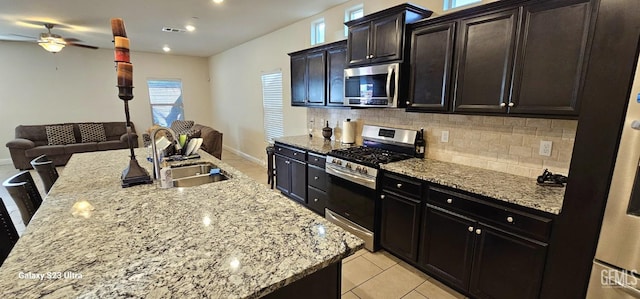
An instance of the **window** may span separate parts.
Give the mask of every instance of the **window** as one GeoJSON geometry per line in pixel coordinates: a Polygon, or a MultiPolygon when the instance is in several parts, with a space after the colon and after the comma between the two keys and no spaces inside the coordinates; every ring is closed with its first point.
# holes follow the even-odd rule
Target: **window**
{"type": "Polygon", "coordinates": [[[281,137],[284,135],[283,122],[283,103],[282,80],[282,72],[279,70],[276,71],[262,74],[263,111],[265,140],[270,143],[273,143],[274,138],[281,137]]]}
{"type": "Polygon", "coordinates": [[[324,18],[322,18],[311,23],[311,45],[314,45],[324,43],[325,39],[325,25],[324,18]]]}
{"type": "Polygon", "coordinates": [[[148,85],[153,124],[169,127],[172,122],[176,120],[184,120],[184,115],[182,93],[182,85],[180,80],[147,80],[148,85]]]}
{"type": "Polygon", "coordinates": [[[468,5],[479,2],[481,2],[481,0],[444,0],[444,10],[447,10],[456,8],[468,5]]]}
{"type": "MultiPolygon", "coordinates": [[[[364,16],[364,13],[363,4],[359,4],[359,5],[349,8],[345,11],[345,23],[349,21],[354,20],[360,18],[364,16]]],[[[344,28],[345,32],[345,37],[348,36],[348,28],[345,24],[344,28]]]]}

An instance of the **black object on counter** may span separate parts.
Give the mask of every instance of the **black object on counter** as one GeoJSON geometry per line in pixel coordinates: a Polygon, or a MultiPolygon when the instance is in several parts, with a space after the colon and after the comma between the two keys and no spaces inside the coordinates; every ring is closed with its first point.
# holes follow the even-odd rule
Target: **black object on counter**
{"type": "Polygon", "coordinates": [[[330,140],[330,139],[332,135],[332,128],[329,127],[328,121],[327,120],[326,125],[322,130],[322,134],[325,139],[326,140],[330,140]]]}
{"type": "Polygon", "coordinates": [[[545,169],[542,175],[537,177],[537,184],[542,186],[563,187],[564,187],[567,182],[567,177],[563,175],[555,174],[554,174],[547,170],[549,169],[545,169]]]}
{"type": "Polygon", "coordinates": [[[420,158],[424,158],[425,153],[426,143],[424,139],[424,130],[425,129],[421,128],[420,132],[418,132],[415,142],[415,157],[420,158]]]}

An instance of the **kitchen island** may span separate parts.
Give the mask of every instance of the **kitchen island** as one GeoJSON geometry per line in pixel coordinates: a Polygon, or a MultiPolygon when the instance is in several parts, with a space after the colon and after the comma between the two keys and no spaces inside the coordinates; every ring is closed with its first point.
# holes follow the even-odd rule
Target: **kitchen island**
{"type": "MultiPolygon", "coordinates": [[[[129,162],[128,149],[90,153],[75,154],[71,159],[0,270],[0,288],[5,298],[67,298],[71,297],[94,298],[130,297],[143,298],[255,298],[273,295],[318,277],[331,277],[333,288],[337,287],[336,297],[340,296],[340,261],[363,247],[363,241],[236,170],[227,164],[201,151],[201,161],[208,161],[218,166],[231,179],[193,187],[161,189],[156,183],[125,188],[120,187],[120,174],[129,162]]],[[[151,164],[140,157],[146,156],[146,149],[136,149],[140,164],[151,173],[151,164]]],[[[318,288],[331,288],[320,284],[318,288]]]]}

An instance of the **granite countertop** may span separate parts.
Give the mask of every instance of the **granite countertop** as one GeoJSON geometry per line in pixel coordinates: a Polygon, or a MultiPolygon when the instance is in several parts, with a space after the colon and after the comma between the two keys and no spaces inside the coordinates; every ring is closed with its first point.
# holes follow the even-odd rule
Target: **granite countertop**
{"type": "MultiPolygon", "coordinates": [[[[213,162],[232,178],[228,180],[187,188],[160,189],[156,183],[125,188],[120,187],[120,174],[129,162],[128,150],[74,154],[0,270],[0,288],[6,298],[67,298],[71,297],[94,298],[129,297],[160,298],[169,297],[258,298],[336,262],[362,248],[363,241],[303,207],[241,173],[225,163],[200,150],[201,160],[213,162]],[[93,205],[93,210],[79,209],[85,213],[72,215],[73,205],[84,200],[93,205]]],[[[151,171],[151,164],[145,160],[147,149],[136,149],[140,165],[151,171]]]]}
{"type": "Polygon", "coordinates": [[[428,159],[411,158],[407,160],[381,165],[382,169],[442,185],[526,207],[554,214],[560,214],[565,191],[564,187],[545,187],[537,185],[535,179],[526,177],[457,164],[428,159]]]}
{"type": "Polygon", "coordinates": [[[307,135],[302,135],[298,136],[290,136],[286,137],[276,138],[275,141],[279,142],[311,151],[317,153],[322,154],[326,154],[334,149],[347,148],[353,146],[353,145],[342,144],[340,141],[334,140],[326,140],[320,137],[315,137],[311,138],[307,135]]]}

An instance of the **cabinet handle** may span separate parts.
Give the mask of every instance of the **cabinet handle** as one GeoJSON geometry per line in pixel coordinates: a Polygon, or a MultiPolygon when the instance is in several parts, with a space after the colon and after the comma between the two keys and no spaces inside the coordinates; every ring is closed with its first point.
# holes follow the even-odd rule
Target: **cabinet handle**
{"type": "Polygon", "coordinates": [[[480,235],[482,231],[480,230],[482,229],[476,229],[475,231],[477,235],[480,235]]]}
{"type": "Polygon", "coordinates": [[[318,162],[318,158],[314,158],[314,161],[317,162],[318,162]]]}
{"type": "Polygon", "coordinates": [[[412,103],[410,101],[406,101],[406,105],[410,105],[412,103]]]}
{"type": "Polygon", "coordinates": [[[278,151],[281,151],[282,149],[283,148],[278,148],[278,151]]]}
{"type": "Polygon", "coordinates": [[[445,201],[450,204],[453,202],[453,201],[454,200],[450,198],[445,201]]]}
{"type": "Polygon", "coordinates": [[[297,153],[294,152],[293,155],[296,156],[297,156],[297,153]]]}
{"type": "Polygon", "coordinates": [[[473,232],[474,228],[475,227],[470,226],[469,228],[468,226],[468,230],[469,232],[473,232]]]}
{"type": "Polygon", "coordinates": [[[401,182],[400,184],[399,182],[396,186],[398,187],[396,188],[401,188],[402,186],[401,182]]]}
{"type": "Polygon", "coordinates": [[[513,107],[514,105],[513,101],[512,103],[511,101],[508,105],[509,107],[513,107]]]}
{"type": "Polygon", "coordinates": [[[379,196],[381,197],[379,198],[384,199],[385,197],[385,195],[383,194],[379,196]]]}
{"type": "Polygon", "coordinates": [[[504,103],[500,103],[500,107],[506,107],[506,103],[502,102],[504,103]]]}
{"type": "Polygon", "coordinates": [[[317,202],[319,200],[316,198],[314,198],[314,202],[317,202]]]}
{"type": "Polygon", "coordinates": [[[508,216],[506,220],[508,221],[506,222],[513,223],[514,222],[514,218],[510,216],[508,216]]]}
{"type": "Polygon", "coordinates": [[[290,161],[285,161],[285,164],[290,164],[290,161]]]}
{"type": "Polygon", "coordinates": [[[319,178],[320,177],[316,176],[315,175],[314,180],[318,180],[319,178]]]}

